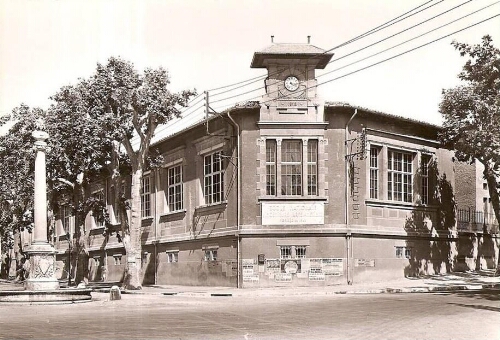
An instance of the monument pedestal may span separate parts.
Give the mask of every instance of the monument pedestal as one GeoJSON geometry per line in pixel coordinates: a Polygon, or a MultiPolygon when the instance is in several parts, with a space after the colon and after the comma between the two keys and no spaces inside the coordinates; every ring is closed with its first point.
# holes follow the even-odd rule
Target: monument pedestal
{"type": "Polygon", "coordinates": [[[29,274],[27,279],[25,282],[25,289],[34,291],[45,290],[54,290],[59,288],[59,283],[55,276],[55,249],[48,243],[39,242],[31,244],[26,251],[29,256],[29,268],[28,270],[29,274]]]}

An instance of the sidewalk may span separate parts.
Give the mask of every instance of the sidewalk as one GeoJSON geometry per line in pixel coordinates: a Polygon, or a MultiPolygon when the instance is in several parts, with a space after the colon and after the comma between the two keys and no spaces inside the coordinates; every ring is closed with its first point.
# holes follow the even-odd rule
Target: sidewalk
{"type": "MultiPolygon", "coordinates": [[[[350,285],[339,285],[316,287],[287,287],[253,288],[240,289],[232,287],[158,285],[144,286],[142,290],[122,290],[122,294],[138,294],[204,297],[217,296],[238,296],[242,297],[263,296],[268,297],[310,295],[353,294],[400,293],[448,292],[453,291],[492,289],[500,289],[500,277],[493,277],[494,270],[486,270],[478,272],[453,273],[415,278],[402,278],[397,280],[372,283],[362,283],[350,285]]],[[[4,280],[0,280],[0,290],[23,290],[23,284],[4,280]]],[[[108,293],[113,282],[90,284],[88,288],[93,288],[95,292],[108,293]]]]}
{"type": "MultiPolygon", "coordinates": [[[[137,291],[123,290],[123,294],[151,294],[185,296],[240,296],[244,297],[261,296],[271,297],[277,296],[348,294],[402,293],[441,292],[463,290],[500,289],[500,277],[493,277],[494,270],[486,270],[478,272],[452,273],[440,275],[435,275],[416,278],[402,278],[397,280],[373,283],[364,283],[349,285],[340,285],[317,287],[283,287],[261,288],[249,288],[241,289],[229,287],[190,286],[168,285],[158,285],[144,286],[142,290],[137,291]]],[[[110,288],[102,288],[95,291],[108,292],[110,288]]]]}

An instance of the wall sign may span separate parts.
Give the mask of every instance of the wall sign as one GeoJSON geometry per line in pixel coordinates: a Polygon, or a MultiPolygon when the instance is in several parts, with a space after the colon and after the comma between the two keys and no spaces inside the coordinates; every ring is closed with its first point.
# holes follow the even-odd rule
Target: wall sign
{"type": "Polygon", "coordinates": [[[375,260],[373,259],[355,259],[355,267],[375,267],[375,260]]]}
{"type": "Polygon", "coordinates": [[[278,203],[262,202],[262,225],[296,225],[319,224],[324,224],[324,203],[320,202],[285,203],[278,203]]]}

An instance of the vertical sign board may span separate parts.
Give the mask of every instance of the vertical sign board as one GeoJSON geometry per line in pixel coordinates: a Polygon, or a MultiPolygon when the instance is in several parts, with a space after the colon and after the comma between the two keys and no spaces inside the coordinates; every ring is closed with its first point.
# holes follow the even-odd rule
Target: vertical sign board
{"type": "Polygon", "coordinates": [[[267,202],[262,202],[262,225],[301,225],[320,224],[324,224],[324,203],[322,202],[283,203],[267,202]]]}

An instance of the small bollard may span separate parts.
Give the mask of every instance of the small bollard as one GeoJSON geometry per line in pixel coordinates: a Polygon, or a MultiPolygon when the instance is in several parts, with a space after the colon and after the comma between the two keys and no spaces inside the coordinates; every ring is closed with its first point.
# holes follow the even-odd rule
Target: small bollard
{"type": "Polygon", "coordinates": [[[110,290],[110,301],[116,300],[120,300],[121,298],[121,292],[118,286],[112,286],[110,290]]]}

